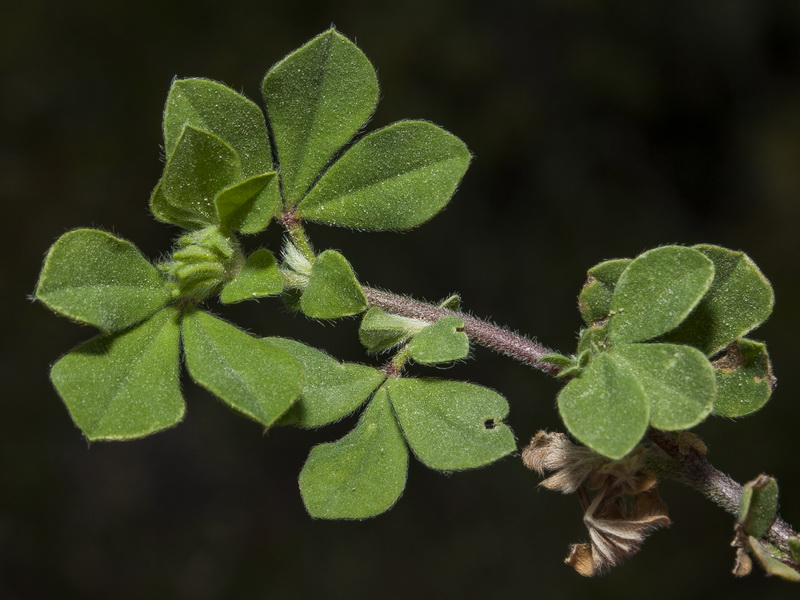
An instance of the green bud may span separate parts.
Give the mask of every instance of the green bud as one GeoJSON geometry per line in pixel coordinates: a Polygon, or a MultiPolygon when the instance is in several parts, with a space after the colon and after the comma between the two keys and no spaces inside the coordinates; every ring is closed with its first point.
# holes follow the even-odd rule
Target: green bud
{"type": "Polygon", "coordinates": [[[177,242],[177,247],[169,260],[158,266],[168,276],[171,296],[175,299],[179,298],[200,301],[219,291],[240,272],[245,261],[237,239],[230,233],[217,226],[211,226],[180,237],[177,242]]]}

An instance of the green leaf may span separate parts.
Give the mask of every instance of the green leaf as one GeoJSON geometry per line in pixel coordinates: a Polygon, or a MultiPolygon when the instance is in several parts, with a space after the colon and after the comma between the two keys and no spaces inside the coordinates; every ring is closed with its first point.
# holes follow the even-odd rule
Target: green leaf
{"type": "Polygon", "coordinates": [[[769,357],[765,345],[748,339],[741,339],[729,345],[725,354],[713,363],[717,381],[717,398],[714,408],[714,414],[725,417],[739,417],[753,413],[765,405],[771,395],[775,382],[769,357]]]}
{"type": "Polygon", "coordinates": [[[693,247],[713,261],[716,275],[709,291],[691,315],[676,329],[665,336],[666,341],[696,346],[710,357],[738,338],[743,336],[766,320],[772,312],[774,297],[771,285],[751,259],[743,253],[711,245],[701,245],[693,247]]]}
{"type": "Polygon", "coordinates": [[[584,352],[588,352],[593,355],[608,349],[607,345],[608,329],[607,325],[599,326],[596,324],[590,327],[582,329],[579,334],[579,339],[576,353],[579,355],[584,352]]]}
{"type": "Polygon", "coordinates": [[[493,390],[469,383],[434,379],[397,378],[389,381],[385,386],[407,442],[421,462],[433,469],[447,471],[470,469],[488,464],[514,451],[517,447],[513,434],[503,421],[508,413],[508,404],[502,396],[493,390]]]}
{"type": "Polygon", "coordinates": [[[788,545],[790,549],[792,558],[795,562],[800,563],[800,536],[793,536],[788,539],[788,545]]]}
{"type": "Polygon", "coordinates": [[[625,361],[627,370],[638,380],[646,396],[650,409],[650,423],[653,427],[664,430],[682,430],[690,428],[702,421],[711,412],[716,395],[716,382],[713,368],[703,353],[693,347],[668,344],[621,344],[612,350],[615,359],[625,361]]]}
{"type": "Polygon", "coordinates": [[[380,387],[363,414],[356,428],[343,438],[335,442],[317,445],[312,449],[300,475],[299,482],[302,497],[307,510],[313,517],[331,519],[363,519],[378,515],[392,507],[399,498],[405,487],[407,474],[408,451],[388,400],[386,390],[380,387]]]}
{"type": "Polygon", "coordinates": [[[144,319],[165,305],[170,299],[164,280],[155,267],[130,243],[105,232],[89,229],[78,229],[62,235],[48,251],[34,296],[52,310],[77,321],[93,325],[106,332],[120,331],[144,319]]]}
{"type": "Polygon", "coordinates": [[[378,352],[389,349],[403,342],[426,327],[427,323],[423,321],[388,313],[378,307],[370,307],[364,315],[359,330],[359,339],[369,352],[378,352]]]}
{"type": "Polygon", "coordinates": [[[559,378],[565,378],[570,379],[579,375],[591,359],[592,355],[589,350],[582,350],[578,355],[571,357],[566,356],[556,353],[545,354],[538,360],[543,363],[555,366],[558,370],[555,376],[559,378]]]}
{"type": "Polygon", "coordinates": [[[471,159],[470,152],[462,141],[438,126],[423,121],[401,121],[365,136],[355,144],[323,174],[319,181],[298,205],[298,215],[305,219],[340,226],[364,229],[408,229],[424,223],[440,211],[449,201],[465,172],[471,159]]]}
{"type": "Polygon", "coordinates": [[[301,308],[306,315],[313,318],[329,319],[358,314],[364,311],[368,306],[366,297],[348,261],[339,252],[332,250],[326,250],[315,258],[308,284],[301,298],[301,308]]]}
{"type": "Polygon", "coordinates": [[[628,371],[625,363],[615,359],[610,353],[601,353],[589,363],[583,372],[564,387],[558,397],[558,406],[561,417],[569,431],[580,441],[597,452],[613,459],[622,458],[638,444],[646,431],[650,418],[648,401],[639,380],[628,371]]]}
{"type": "Polygon", "coordinates": [[[600,282],[613,292],[614,289],[621,275],[634,259],[623,258],[621,259],[612,259],[601,262],[590,269],[587,273],[588,277],[600,282]]]}
{"type": "Polygon", "coordinates": [[[552,353],[541,356],[539,359],[540,362],[552,365],[562,369],[567,369],[576,366],[576,362],[574,358],[556,353],[552,353]]]}
{"type": "Polygon", "coordinates": [[[272,170],[271,153],[263,111],[256,104],[223,84],[207,79],[191,78],[174,81],[168,95],[164,115],[164,128],[165,150],[168,158],[172,155],[186,125],[213,134],[222,140],[236,152],[240,160],[244,177],[249,177],[272,170]]]}
{"type": "Polygon", "coordinates": [[[299,363],[284,351],[264,343],[231,325],[209,314],[196,310],[189,310],[183,319],[183,339],[187,366],[192,379],[218,397],[232,408],[266,426],[271,425],[286,412],[299,396],[302,384],[302,371],[299,363]]]}
{"type": "Polygon", "coordinates": [[[176,309],[166,308],[132,329],[112,336],[100,336],[81,344],[54,364],[50,374],[52,382],[67,407],[73,420],[89,440],[124,440],[143,437],[176,424],[183,419],[185,408],[179,385],[179,314],[176,309]]]}
{"type": "Polygon", "coordinates": [[[614,291],[611,304],[612,314],[609,320],[609,338],[612,343],[636,342],[648,340],[672,330],[681,323],[698,304],[710,287],[714,276],[714,264],[698,250],[677,246],[664,246],[645,252],[632,261],[620,276],[614,291]]]}
{"type": "Polygon", "coordinates": [[[165,166],[164,173],[150,200],[151,211],[158,220],[190,229],[196,229],[220,223],[214,199],[217,194],[239,179],[241,172],[241,164],[235,151],[217,136],[190,126],[186,126],[165,166]]]}
{"type": "Polygon", "coordinates": [[[223,190],[215,197],[215,203],[220,222],[227,227],[245,234],[257,233],[266,228],[269,222],[276,213],[280,205],[277,175],[274,171],[250,177],[223,190]]]}
{"type": "Polygon", "coordinates": [[[773,575],[789,581],[800,582],[800,573],[773,556],[767,549],[766,546],[753,537],[748,537],[748,546],[751,552],[757,559],[764,570],[769,575],[773,575]]]}
{"type": "Polygon", "coordinates": [[[410,356],[417,362],[421,364],[431,364],[454,361],[466,357],[469,352],[469,340],[463,329],[464,323],[462,319],[454,316],[446,316],[429,325],[413,337],[408,347],[410,356]]]}
{"type": "Polygon", "coordinates": [[[578,366],[568,372],[579,376],[569,382],[559,395],[558,402],[562,418],[572,434],[592,449],[611,458],[621,458],[636,446],[644,434],[648,424],[663,430],[682,430],[696,425],[711,412],[716,394],[716,382],[713,368],[704,355],[693,347],[668,344],[620,344],[590,360],[584,370],[579,370],[589,357],[590,349],[583,349],[578,366]]]}
{"type": "Polygon", "coordinates": [[[777,514],[778,504],[778,485],[774,478],[762,474],[743,486],[740,500],[739,521],[747,534],[759,539],[766,536],[777,514]]]}
{"type": "MultiPolygon", "coordinates": [[[[215,195],[203,194],[204,204],[199,208],[201,224],[219,223],[243,233],[255,233],[264,229],[278,208],[280,201],[276,175],[272,169],[271,152],[263,113],[257,105],[228,87],[213,81],[202,79],[185,79],[174,82],[168,97],[164,118],[165,147],[170,165],[186,128],[209,134],[224,146],[219,161],[214,158],[215,144],[207,139],[203,142],[210,148],[210,153],[200,152],[201,156],[184,160],[181,169],[191,171],[181,178],[188,183],[191,177],[202,180],[225,166],[216,162],[231,163],[235,168],[210,190],[217,194],[215,200],[218,219],[212,212],[212,207],[206,203],[215,195]],[[208,160],[213,164],[210,172],[206,168],[208,160]]],[[[169,197],[175,193],[159,185],[152,203],[165,213],[162,219],[189,227],[196,227],[197,214],[187,217],[184,210],[186,201],[180,201],[181,211],[169,206],[169,197]]]]}
{"type": "Polygon", "coordinates": [[[294,205],[299,201],[333,156],[367,121],[376,107],[378,96],[378,83],[374,68],[364,54],[349,40],[331,28],[277,63],[267,74],[261,86],[277,148],[283,191],[287,204],[294,205]]]}
{"type": "Polygon", "coordinates": [[[281,419],[280,424],[291,424],[306,428],[320,427],[338,420],[350,414],[363,404],[381,383],[385,377],[381,371],[364,365],[349,363],[341,363],[324,352],[290,339],[271,337],[263,341],[284,350],[302,365],[304,382],[299,401],[281,419]]]}
{"type": "Polygon", "coordinates": [[[282,303],[286,309],[292,312],[299,312],[301,309],[302,290],[297,288],[291,288],[285,287],[281,297],[282,303]]]}
{"type": "Polygon", "coordinates": [[[283,290],[283,281],[274,255],[269,250],[261,248],[250,254],[239,274],[231,281],[224,286],[220,295],[221,302],[227,304],[277,294],[283,290]]]}
{"type": "Polygon", "coordinates": [[[600,263],[588,271],[588,278],[580,293],[578,301],[579,310],[586,324],[590,325],[607,317],[611,309],[611,300],[615,286],[622,273],[632,261],[632,259],[614,259],[600,263]]]}
{"type": "Polygon", "coordinates": [[[457,312],[461,310],[461,299],[459,295],[455,294],[450,296],[444,300],[439,304],[439,308],[443,309],[457,312]]]}

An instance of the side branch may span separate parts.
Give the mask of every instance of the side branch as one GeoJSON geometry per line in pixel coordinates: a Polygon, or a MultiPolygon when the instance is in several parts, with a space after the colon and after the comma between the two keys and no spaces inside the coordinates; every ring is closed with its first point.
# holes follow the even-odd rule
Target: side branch
{"type": "Polygon", "coordinates": [[[397,315],[418,319],[432,323],[445,316],[456,316],[464,321],[464,331],[473,342],[492,350],[506,355],[532,367],[551,375],[556,375],[559,371],[558,367],[541,361],[541,357],[553,351],[524,336],[461,312],[444,309],[416,300],[365,286],[364,291],[370,304],[397,315]]]}
{"type": "MultiPolygon", "coordinates": [[[[369,287],[363,287],[369,303],[391,313],[432,323],[445,316],[457,316],[464,321],[464,331],[474,343],[506,355],[550,375],[558,375],[560,367],[542,362],[541,358],[552,351],[527,337],[461,312],[448,310],[410,298],[369,287]]],[[[654,453],[650,466],[657,475],[674,479],[694,488],[734,517],[738,517],[742,486],[734,480],[714,467],[697,448],[683,446],[671,433],[653,429],[647,433],[654,453]]],[[[770,529],[767,538],[772,543],[785,552],[789,552],[788,539],[798,535],[784,520],[777,516],[770,529]]]]}
{"type": "MultiPolygon", "coordinates": [[[[734,480],[711,465],[702,453],[691,447],[683,448],[672,434],[652,428],[648,433],[648,437],[656,449],[664,453],[670,460],[665,464],[656,462],[651,465],[660,474],[674,479],[694,488],[734,517],[738,517],[742,486],[734,480]]],[[[788,539],[797,535],[791,526],[777,516],[768,533],[768,539],[782,550],[788,552],[788,539]]]]}

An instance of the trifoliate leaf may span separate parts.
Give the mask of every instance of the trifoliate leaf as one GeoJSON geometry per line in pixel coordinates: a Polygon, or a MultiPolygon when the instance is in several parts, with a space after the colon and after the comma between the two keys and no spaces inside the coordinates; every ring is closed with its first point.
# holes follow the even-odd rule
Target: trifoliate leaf
{"type": "Polygon", "coordinates": [[[356,428],[340,440],[315,446],[311,451],[300,475],[299,482],[302,497],[306,508],[312,517],[330,519],[363,519],[378,515],[392,507],[399,498],[405,487],[407,474],[408,451],[388,400],[386,390],[380,387],[364,412],[356,428]]]}
{"type": "Polygon", "coordinates": [[[349,263],[340,253],[333,250],[326,250],[315,258],[308,284],[301,298],[301,308],[306,315],[313,318],[329,319],[358,314],[367,309],[367,299],[349,263]]]}
{"type": "Polygon", "coordinates": [[[53,365],[50,376],[54,386],[66,405],[75,423],[89,440],[125,440],[143,437],[176,424],[183,419],[185,407],[179,386],[179,312],[172,308],[165,308],[134,328],[112,336],[100,336],[81,344],[53,365]]]}
{"type": "Polygon", "coordinates": [[[614,259],[600,263],[589,270],[587,274],[588,278],[581,291],[578,300],[579,310],[586,324],[590,325],[607,317],[611,308],[611,300],[615,286],[622,273],[633,259],[614,259]]]}
{"type": "Polygon", "coordinates": [[[280,203],[277,173],[269,172],[250,177],[223,190],[215,197],[215,203],[220,222],[227,227],[245,234],[257,233],[265,229],[279,207],[280,203]]]}
{"type": "Polygon", "coordinates": [[[389,381],[385,386],[406,440],[420,461],[432,469],[447,471],[470,469],[488,464],[514,451],[516,447],[514,436],[504,421],[508,413],[508,402],[498,393],[490,389],[469,383],[434,379],[397,378],[389,381]]]}
{"type": "Polygon", "coordinates": [[[256,104],[223,84],[207,79],[191,78],[174,81],[168,95],[164,115],[164,128],[165,150],[168,159],[172,154],[186,125],[214,134],[234,150],[240,159],[243,177],[249,177],[273,170],[271,153],[263,111],[256,104]]]}
{"type": "Polygon", "coordinates": [[[672,330],[681,323],[698,304],[710,287],[714,276],[714,263],[698,250],[677,246],[664,246],[645,252],[632,261],[622,273],[614,290],[611,303],[612,314],[609,320],[609,338],[612,343],[637,342],[648,340],[672,330]]]}
{"type": "Polygon", "coordinates": [[[776,480],[772,477],[763,474],[743,486],[740,501],[738,520],[746,533],[758,539],[766,536],[777,514],[778,504],[778,486],[776,480]]]}
{"type": "Polygon", "coordinates": [[[748,547],[751,552],[756,558],[765,572],[769,575],[773,575],[789,581],[800,582],[800,573],[775,557],[768,551],[766,546],[760,542],[754,537],[747,537],[748,547]]]}
{"type": "Polygon", "coordinates": [[[665,341],[693,345],[709,356],[713,355],[738,338],[744,335],[765,321],[771,313],[774,302],[774,295],[770,284],[758,268],[746,254],[711,245],[701,245],[693,247],[714,262],[715,275],[710,289],[697,307],[679,327],[665,335],[665,341]]]}
{"type": "Polygon", "coordinates": [[[378,352],[389,349],[405,341],[412,335],[419,332],[427,326],[426,322],[420,320],[387,313],[378,307],[370,307],[364,315],[359,330],[359,339],[369,352],[378,352]]]}
{"type": "Polygon", "coordinates": [[[266,426],[271,425],[286,412],[298,397],[302,386],[302,371],[299,363],[284,351],[263,342],[211,315],[198,310],[188,311],[183,320],[183,339],[187,366],[192,379],[236,410],[266,426]]]}
{"type": "Polygon", "coordinates": [[[345,227],[380,230],[395,230],[412,228],[430,219],[447,204],[468,167],[471,157],[470,152],[462,141],[438,126],[422,121],[401,121],[365,136],[355,144],[325,172],[319,181],[298,205],[298,215],[305,219],[345,227]]]}
{"type": "Polygon", "coordinates": [[[611,353],[602,353],[593,359],[578,377],[570,381],[558,395],[558,406],[561,417],[570,432],[580,441],[597,452],[613,459],[622,458],[638,444],[647,429],[650,417],[647,398],[639,380],[628,371],[624,362],[615,359],[611,353]]]}
{"type": "Polygon", "coordinates": [[[102,231],[87,229],[78,229],[62,235],[48,251],[34,296],[54,311],[77,321],[93,325],[108,333],[124,329],[144,319],[165,305],[170,299],[163,278],[154,266],[131,243],[102,231]]]}
{"type": "Polygon", "coordinates": [[[241,166],[239,158],[233,149],[217,136],[190,126],[186,126],[166,164],[162,178],[153,192],[150,202],[150,210],[158,220],[190,229],[196,229],[220,223],[214,200],[217,194],[241,178],[241,166]]]}
{"type": "Polygon", "coordinates": [[[717,398],[714,408],[714,414],[725,417],[738,417],[750,414],[761,408],[770,398],[775,382],[769,357],[765,345],[748,339],[741,339],[730,344],[724,354],[713,363],[717,381],[717,398]]]}
{"type": "Polygon", "coordinates": [[[417,362],[421,364],[431,364],[454,361],[466,357],[469,353],[469,340],[463,329],[464,323],[462,319],[454,316],[447,316],[426,327],[412,338],[408,346],[410,356],[417,362]]]}
{"type": "Polygon", "coordinates": [[[269,250],[261,248],[255,251],[248,256],[242,269],[237,276],[223,287],[220,296],[221,302],[227,304],[277,294],[283,290],[283,281],[274,255],[269,250]]]}
{"type": "Polygon", "coordinates": [[[378,83],[374,68],[364,54],[349,40],[331,28],[287,56],[268,72],[262,84],[262,89],[277,148],[283,191],[287,204],[294,205],[299,201],[333,156],[366,122],[374,111],[378,97],[378,83]]]}
{"type": "Polygon", "coordinates": [[[693,347],[669,344],[619,344],[611,352],[616,360],[626,362],[627,369],[639,382],[646,396],[650,409],[650,424],[657,429],[668,430],[682,430],[690,428],[702,421],[711,412],[716,395],[716,382],[713,368],[703,353],[693,347]]]}
{"type": "Polygon", "coordinates": [[[271,337],[263,341],[284,350],[301,364],[303,371],[303,387],[299,399],[280,421],[280,424],[289,424],[307,428],[319,427],[336,421],[351,413],[364,403],[385,378],[384,374],[375,368],[353,363],[341,363],[324,352],[290,339],[271,337]]]}

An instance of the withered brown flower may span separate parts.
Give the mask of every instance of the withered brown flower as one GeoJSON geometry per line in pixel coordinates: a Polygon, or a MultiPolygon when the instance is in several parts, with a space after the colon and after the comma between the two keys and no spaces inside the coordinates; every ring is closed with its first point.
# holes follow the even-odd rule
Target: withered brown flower
{"type": "Polygon", "coordinates": [[[547,472],[554,472],[541,483],[543,487],[564,493],[577,493],[584,511],[583,519],[589,533],[590,542],[572,545],[565,561],[583,576],[593,576],[615,565],[623,559],[636,553],[647,535],[655,530],[670,525],[666,506],[660,498],[656,488],[656,478],[644,468],[644,448],[638,448],[621,460],[610,460],[584,447],[573,444],[564,434],[539,431],[522,453],[523,462],[531,469],[543,476],[547,472]]]}

